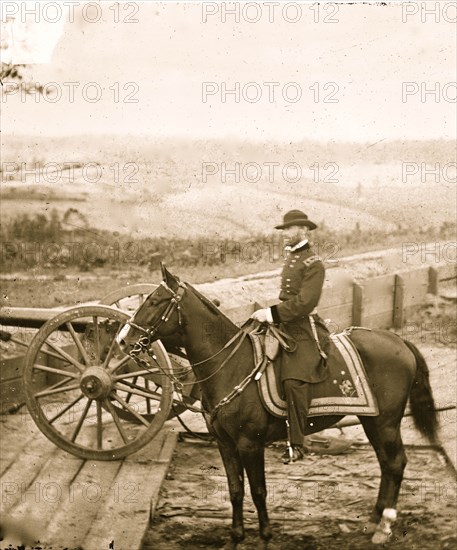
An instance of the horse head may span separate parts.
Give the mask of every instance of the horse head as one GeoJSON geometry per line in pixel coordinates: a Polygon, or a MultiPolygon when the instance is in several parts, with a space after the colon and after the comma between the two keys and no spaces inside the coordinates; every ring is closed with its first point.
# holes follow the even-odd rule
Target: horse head
{"type": "Polygon", "coordinates": [[[124,351],[128,352],[137,344],[144,348],[157,339],[175,334],[182,325],[181,301],[187,286],[166,269],[165,265],[161,263],[163,280],[159,286],[146,298],[120,332],[116,340],[124,351]]]}

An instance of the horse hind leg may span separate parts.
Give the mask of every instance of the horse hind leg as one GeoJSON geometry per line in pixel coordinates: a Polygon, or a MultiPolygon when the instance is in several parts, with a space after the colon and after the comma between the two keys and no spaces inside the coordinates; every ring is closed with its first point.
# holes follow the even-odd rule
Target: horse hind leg
{"type": "Polygon", "coordinates": [[[376,453],[381,469],[381,481],[377,501],[370,518],[375,527],[372,542],[376,544],[384,544],[391,537],[391,525],[396,519],[396,508],[400,489],[407,460],[400,432],[400,422],[387,426],[383,425],[380,417],[363,417],[361,421],[366,434],[376,453]]]}

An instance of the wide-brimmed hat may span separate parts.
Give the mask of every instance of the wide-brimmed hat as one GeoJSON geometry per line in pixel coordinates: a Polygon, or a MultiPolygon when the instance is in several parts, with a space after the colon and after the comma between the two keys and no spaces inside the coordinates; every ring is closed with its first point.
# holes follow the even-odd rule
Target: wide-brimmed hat
{"type": "Polygon", "coordinates": [[[283,223],[274,227],[277,229],[284,229],[293,226],[305,226],[312,230],[317,228],[316,224],[310,220],[306,214],[299,210],[292,210],[284,214],[283,223]]]}

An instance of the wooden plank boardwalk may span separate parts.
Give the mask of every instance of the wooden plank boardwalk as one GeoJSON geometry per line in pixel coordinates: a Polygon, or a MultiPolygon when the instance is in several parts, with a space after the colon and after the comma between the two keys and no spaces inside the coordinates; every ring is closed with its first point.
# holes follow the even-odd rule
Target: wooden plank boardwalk
{"type": "MultiPolygon", "coordinates": [[[[28,527],[40,539],[40,547],[44,550],[82,549],[87,550],[132,550],[139,549],[157,505],[160,489],[167,472],[175,447],[179,430],[175,421],[168,423],[155,439],[138,452],[123,460],[114,462],[83,461],[59,449],[40,432],[24,407],[16,415],[1,415],[0,434],[2,444],[0,450],[0,481],[1,487],[0,512],[28,527]]],[[[437,406],[455,405],[456,388],[455,373],[455,349],[418,344],[430,367],[432,385],[437,406]]],[[[456,467],[456,409],[440,412],[442,444],[452,464],[456,467]]],[[[405,418],[403,422],[404,442],[409,445],[427,445],[413,427],[411,419],[405,418]]],[[[186,412],[184,418],[193,430],[202,431],[206,428],[200,414],[186,412]]],[[[363,440],[364,435],[360,425],[344,429],[346,437],[363,440]]],[[[7,539],[2,542],[2,548],[9,546],[7,539]]]]}
{"type": "MultiPolygon", "coordinates": [[[[25,527],[40,541],[41,550],[77,549],[92,550],[134,550],[139,548],[154,510],[162,482],[167,472],[177,440],[178,433],[163,429],[155,439],[136,453],[120,461],[107,462],[83,460],[73,456],[58,448],[39,432],[29,415],[23,410],[15,415],[2,417],[0,436],[3,443],[0,452],[0,478],[1,490],[0,513],[1,517],[25,527]]],[[[2,549],[12,542],[14,549],[20,541],[8,540],[8,534],[2,542],[2,549]]]]}

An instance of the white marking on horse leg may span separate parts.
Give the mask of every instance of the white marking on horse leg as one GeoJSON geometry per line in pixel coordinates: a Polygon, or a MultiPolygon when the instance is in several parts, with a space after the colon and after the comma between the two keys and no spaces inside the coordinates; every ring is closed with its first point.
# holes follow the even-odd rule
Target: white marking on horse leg
{"type": "Polygon", "coordinates": [[[391,536],[392,534],[391,526],[393,522],[395,522],[397,518],[397,513],[395,509],[391,508],[385,508],[383,511],[382,517],[371,540],[372,544],[385,544],[391,536]]]}

